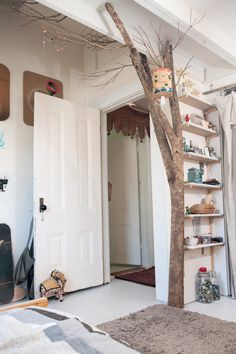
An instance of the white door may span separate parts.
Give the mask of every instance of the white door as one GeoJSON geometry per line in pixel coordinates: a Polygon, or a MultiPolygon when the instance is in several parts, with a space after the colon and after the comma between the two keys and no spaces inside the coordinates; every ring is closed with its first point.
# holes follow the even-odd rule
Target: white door
{"type": "Polygon", "coordinates": [[[121,134],[116,134],[114,133],[108,137],[108,166],[109,182],[112,183],[112,195],[111,200],[109,203],[109,218],[110,240],[110,256],[112,264],[123,264],[140,265],[141,263],[140,225],[139,204],[138,171],[137,152],[136,139],[132,139],[121,134]]]}
{"type": "Polygon", "coordinates": [[[38,297],[39,284],[50,276],[51,271],[55,268],[63,272],[67,280],[65,291],[69,292],[102,284],[103,280],[102,235],[101,190],[100,126],[100,115],[98,110],[36,92],[35,97],[34,132],[34,197],[35,219],[35,292],[38,297]],[[40,213],[40,198],[43,198],[43,203],[47,208],[46,212],[40,213]]]}

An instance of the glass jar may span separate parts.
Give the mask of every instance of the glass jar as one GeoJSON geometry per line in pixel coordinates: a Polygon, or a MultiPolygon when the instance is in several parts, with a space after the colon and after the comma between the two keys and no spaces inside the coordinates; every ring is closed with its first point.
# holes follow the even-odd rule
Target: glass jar
{"type": "Polygon", "coordinates": [[[205,303],[211,303],[213,300],[213,295],[211,279],[211,273],[204,267],[200,267],[196,277],[196,299],[198,302],[205,303]]]}
{"type": "Polygon", "coordinates": [[[215,271],[211,271],[213,272],[210,272],[211,278],[212,290],[213,296],[213,300],[219,300],[221,295],[220,294],[220,289],[219,280],[216,272],[215,271]]]}

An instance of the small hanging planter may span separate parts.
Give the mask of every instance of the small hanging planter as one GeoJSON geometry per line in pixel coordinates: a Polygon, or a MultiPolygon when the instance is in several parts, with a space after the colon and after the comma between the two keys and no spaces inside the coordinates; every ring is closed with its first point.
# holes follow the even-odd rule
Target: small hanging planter
{"type": "Polygon", "coordinates": [[[162,67],[157,67],[152,70],[153,94],[154,92],[157,97],[165,96],[163,97],[169,97],[173,94],[172,79],[172,75],[171,70],[170,68],[162,67]]]}

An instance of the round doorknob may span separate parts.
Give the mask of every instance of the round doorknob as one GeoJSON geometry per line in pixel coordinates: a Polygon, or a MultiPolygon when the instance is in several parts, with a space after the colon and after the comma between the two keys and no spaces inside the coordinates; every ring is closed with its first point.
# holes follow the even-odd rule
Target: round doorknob
{"type": "Polygon", "coordinates": [[[41,211],[46,211],[47,210],[47,206],[43,204],[42,206],[41,204],[41,211]]]}

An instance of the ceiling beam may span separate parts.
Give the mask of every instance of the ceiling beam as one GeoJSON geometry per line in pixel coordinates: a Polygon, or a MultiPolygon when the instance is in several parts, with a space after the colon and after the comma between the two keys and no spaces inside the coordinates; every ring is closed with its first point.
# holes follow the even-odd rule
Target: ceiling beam
{"type": "MultiPolygon", "coordinates": [[[[189,25],[190,15],[190,9],[183,0],[178,0],[178,6],[176,9],[176,0],[110,0],[123,19],[130,36],[137,34],[135,28],[141,23],[150,40],[155,44],[156,38],[150,23],[157,24],[163,22],[162,30],[164,38],[168,36],[175,40],[178,24],[179,23],[182,30],[186,29],[189,25]]],[[[205,19],[198,26],[191,30],[181,47],[177,48],[176,55],[183,58],[183,62],[187,60],[190,55],[195,56],[192,62],[192,66],[200,67],[195,71],[197,75],[196,79],[202,82],[202,70],[214,68],[218,65],[222,76],[230,70],[234,70],[236,63],[236,53],[234,57],[227,52],[225,48],[223,49],[214,43],[210,42],[209,38],[203,35],[204,29],[199,27],[205,19]],[[230,65],[231,62],[234,66],[230,65]]],[[[119,33],[105,9],[104,4],[104,0],[89,1],[85,0],[38,0],[38,2],[56,11],[60,12],[74,20],[83,24],[120,42],[123,42],[119,33]]],[[[201,15],[193,13],[193,18],[202,16],[201,15]]],[[[206,29],[204,33],[209,33],[206,29]]],[[[218,36],[219,41],[220,44],[220,36],[218,36]]],[[[236,50],[236,44],[233,48],[236,50]]],[[[207,79],[211,77],[207,75],[207,79]]]]}
{"type": "Polygon", "coordinates": [[[84,25],[91,28],[120,42],[123,42],[122,38],[119,32],[114,25],[113,21],[109,17],[105,9],[104,3],[103,1],[103,5],[98,8],[83,0],[38,0],[38,2],[58,12],[62,13],[67,16],[74,20],[79,22],[84,25]]]}
{"type": "MultiPolygon", "coordinates": [[[[210,50],[218,56],[222,58],[232,65],[236,67],[236,41],[233,40],[217,27],[210,22],[204,17],[187,35],[203,46],[210,50]]],[[[191,11],[192,13],[192,19],[199,19],[205,14],[199,13],[193,9],[183,0],[133,0],[137,3],[164,20],[176,28],[180,27],[183,31],[187,29],[189,25],[191,11]]]]}

